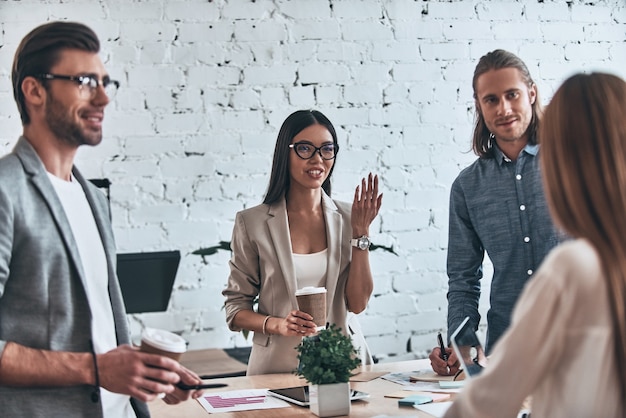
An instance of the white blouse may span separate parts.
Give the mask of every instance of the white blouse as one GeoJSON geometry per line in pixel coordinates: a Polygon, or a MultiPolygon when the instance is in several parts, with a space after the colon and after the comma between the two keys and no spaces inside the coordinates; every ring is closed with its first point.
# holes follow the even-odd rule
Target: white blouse
{"type": "Polygon", "coordinates": [[[444,417],[515,417],[525,397],[532,394],[531,408],[532,418],[583,417],[623,418],[626,413],[625,400],[621,398],[614,352],[614,338],[606,284],[599,259],[595,250],[586,240],[579,239],[567,242],[554,249],[525,288],[514,310],[511,326],[494,348],[488,365],[480,376],[471,380],[457,397],[444,417]]]}
{"type": "Polygon", "coordinates": [[[309,286],[314,287],[325,287],[326,283],[326,274],[328,262],[327,249],[325,249],[319,252],[310,254],[292,254],[295,268],[298,289],[309,286]]]}

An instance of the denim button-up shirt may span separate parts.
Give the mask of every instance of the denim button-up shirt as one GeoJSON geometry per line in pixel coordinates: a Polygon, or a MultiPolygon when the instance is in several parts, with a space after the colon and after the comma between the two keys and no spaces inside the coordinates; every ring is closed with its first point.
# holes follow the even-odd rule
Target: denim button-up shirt
{"type": "Polygon", "coordinates": [[[550,250],[558,243],[560,236],[552,222],[542,186],[537,145],[527,145],[521,152],[516,162],[510,160],[494,145],[494,158],[480,158],[460,173],[451,188],[447,271],[449,279],[448,306],[448,336],[450,336],[467,315],[476,330],[480,321],[478,309],[480,293],[480,280],[483,275],[482,263],[486,251],[494,267],[490,297],[490,308],[487,315],[488,326],[486,352],[490,350],[509,325],[513,307],[525,284],[550,250]]]}

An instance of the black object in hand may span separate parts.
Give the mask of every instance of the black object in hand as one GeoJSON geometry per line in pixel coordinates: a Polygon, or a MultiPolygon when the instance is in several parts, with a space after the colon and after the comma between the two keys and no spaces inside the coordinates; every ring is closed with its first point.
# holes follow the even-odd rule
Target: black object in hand
{"type": "Polygon", "coordinates": [[[439,345],[440,347],[440,358],[445,361],[449,360],[448,359],[448,355],[445,349],[445,345],[444,345],[442,337],[440,331],[437,336],[439,345]]]}
{"type": "Polygon", "coordinates": [[[222,383],[207,384],[189,385],[185,384],[181,382],[180,382],[175,385],[180,389],[185,390],[193,390],[206,389],[219,388],[226,387],[229,385],[222,383]]]}

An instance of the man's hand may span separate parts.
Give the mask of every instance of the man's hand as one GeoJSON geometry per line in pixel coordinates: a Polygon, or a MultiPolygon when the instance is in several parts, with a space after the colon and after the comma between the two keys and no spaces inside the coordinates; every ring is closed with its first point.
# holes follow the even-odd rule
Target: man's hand
{"type": "Polygon", "coordinates": [[[430,354],[429,358],[431,362],[431,366],[434,371],[438,374],[444,376],[456,375],[459,369],[459,363],[456,355],[451,348],[447,348],[445,349],[448,356],[447,362],[441,358],[441,349],[438,347],[434,347],[430,354]]]}
{"type": "Polygon", "coordinates": [[[193,374],[182,367],[177,361],[160,355],[144,353],[127,345],[122,345],[106,353],[97,355],[100,386],[112,392],[129,395],[145,402],[150,401],[160,396],[171,394],[176,391],[175,384],[181,380],[184,375],[191,385],[199,382],[192,379],[193,374]]]}
{"type": "MultiPolygon", "coordinates": [[[[204,392],[203,390],[183,390],[177,387],[176,386],[174,392],[166,394],[163,400],[165,403],[173,405],[189,399],[196,399],[202,396],[204,392]]],[[[202,384],[202,381],[197,374],[181,365],[179,370],[180,382],[181,382],[187,385],[197,385],[202,384]]]]}

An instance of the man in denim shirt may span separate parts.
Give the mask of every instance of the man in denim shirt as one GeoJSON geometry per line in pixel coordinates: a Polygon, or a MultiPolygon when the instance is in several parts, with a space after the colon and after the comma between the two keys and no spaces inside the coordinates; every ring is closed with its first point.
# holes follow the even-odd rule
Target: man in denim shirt
{"type": "MultiPolygon", "coordinates": [[[[552,222],[544,194],[539,166],[539,140],[536,135],[541,106],[536,87],[524,62],[509,51],[495,50],[481,57],[474,73],[473,86],[476,108],[476,124],[473,136],[473,151],[480,157],[458,175],[451,188],[447,270],[449,281],[448,304],[448,337],[452,334],[467,315],[476,330],[481,319],[478,310],[480,292],[480,280],[483,275],[482,264],[486,251],[494,266],[491,290],[486,349],[487,354],[509,325],[512,310],[522,289],[547,254],[558,242],[558,233],[552,222]]],[[[432,367],[438,374],[447,375],[458,372],[457,357],[450,349],[446,349],[447,361],[442,359],[440,348],[434,348],[430,355],[432,367]]]]}

